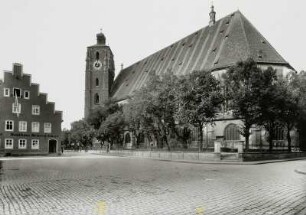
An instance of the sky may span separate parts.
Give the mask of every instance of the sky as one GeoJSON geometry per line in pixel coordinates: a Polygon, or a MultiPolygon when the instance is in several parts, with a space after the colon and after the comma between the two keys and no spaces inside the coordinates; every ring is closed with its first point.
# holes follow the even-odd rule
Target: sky
{"type": "MultiPolygon", "coordinates": [[[[48,100],[54,102],[57,110],[63,111],[63,128],[70,128],[70,123],[84,117],[85,60],[86,48],[96,43],[96,34],[102,30],[106,37],[106,42],[113,51],[117,76],[122,63],[126,67],[188,35],[208,25],[211,0],[58,0],[0,0],[0,71],[12,70],[12,63],[23,63],[24,72],[32,75],[32,83],[40,83],[40,91],[48,94],[48,100]]],[[[305,22],[306,18],[306,0],[214,0],[214,3],[217,19],[221,18],[239,9],[273,46],[297,71],[306,70],[306,62],[303,53],[306,48],[305,40],[306,36],[305,22]]]]}

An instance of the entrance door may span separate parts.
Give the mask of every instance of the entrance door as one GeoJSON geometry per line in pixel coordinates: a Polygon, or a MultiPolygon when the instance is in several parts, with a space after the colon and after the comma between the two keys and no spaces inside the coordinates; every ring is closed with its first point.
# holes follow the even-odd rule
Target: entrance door
{"type": "Polygon", "coordinates": [[[49,153],[56,153],[57,144],[57,140],[51,139],[53,140],[49,140],[49,153]]]}

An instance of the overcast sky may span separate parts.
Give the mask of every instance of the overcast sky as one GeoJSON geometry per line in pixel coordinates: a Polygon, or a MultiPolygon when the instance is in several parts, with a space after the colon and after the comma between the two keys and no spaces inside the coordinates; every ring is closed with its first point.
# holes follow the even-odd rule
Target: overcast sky
{"type": "MultiPolygon", "coordinates": [[[[122,62],[125,67],[186,36],[207,25],[209,20],[208,14],[211,1],[207,0],[0,0],[0,70],[11,70],[13,62],[23,63],[25,73],[32,73],[32,82],[40,83],[40,91],[48,94],[48,100],[56,103],[56,109],[63,111],[63,127],[69,128],[71,122],[82,118],[84,113],[85,61],[86,47],[95,44],[96,40],[95,35],[102,29],[115,56],[116,76],[122,62]]],[[[214,4],[218,19],[239,9],[289,63],[298,71],[306,68],[306,61],[303,53],[306,49],[305,39],[306,35],[305,25],[306,17],[306,2],[301,0],[215,0],[214,4]]]]}

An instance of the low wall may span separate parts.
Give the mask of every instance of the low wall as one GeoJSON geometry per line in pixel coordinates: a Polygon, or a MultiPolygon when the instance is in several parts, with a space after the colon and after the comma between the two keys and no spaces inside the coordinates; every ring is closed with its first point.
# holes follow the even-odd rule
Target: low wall
{"type": "Polygon", "coordinates": [[[290,152],[292,153],[280,152],[278,153],[276,152],[272,153],[243,153],[242,156],[243,161],[253,161],[270,160],[286,159],[306,157],[306,152],[290,152]]]}
{"type": "Polygon", "coordinates": [[[174,160],[199,161],[220,161],[220,153],[208,153],[188,152],[183,152],[153,151],[140,151],[124,150],[121,150],[117,151],[112,151],[108,154],[115,155],[124,156],[141,157],[157,159],[166,160],[174,160]]]}
{"type": "MultiPolygon", "coordinates": [[[[114,150],[108,153],[111,155],[124,156],[139,157],[156,159],[165,160],[169,160],[192,161],[247,161],[256,161],[271,160],[286,159],[306,157],[306,152],[294,152],[290,153],[282,152],[276,153],[278,152],[270,153],[224,153],[200,152],[202,153],[194,152],[181,152],[175,151],[171,152],[167,151],[144,151],[122,150],[114,150]]],[[[102,154],[106,154],[105,150],[102,154]]]]}

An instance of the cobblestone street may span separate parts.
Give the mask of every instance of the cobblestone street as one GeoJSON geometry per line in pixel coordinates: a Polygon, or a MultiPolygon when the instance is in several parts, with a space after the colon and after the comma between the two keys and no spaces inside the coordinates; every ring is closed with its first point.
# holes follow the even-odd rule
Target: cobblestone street
{"type": "Polygon", "coordinates": [[[159,214],[193,214],[202,215],[211,214],[220,215],[224,214],[228,215],[235,214],[248,215],[264,214],[279,215],[284,214],[306,215],[306,175],[294,170],[305,167],[306,160],[273,163],[260,165],[195,164],[189,163],[169,162],[136,158],[128,158],[94,155],[83,155],[74,157],[19,158],[10,160],[0,161],[0,214],[64,214],[73,215],[80,214],[117,215],[134,214],[146,215],[159,214]]]}

